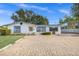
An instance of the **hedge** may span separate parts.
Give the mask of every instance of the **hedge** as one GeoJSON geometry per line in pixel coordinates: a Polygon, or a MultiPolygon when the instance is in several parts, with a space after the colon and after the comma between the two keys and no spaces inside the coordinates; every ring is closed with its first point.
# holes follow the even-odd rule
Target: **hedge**
{"type": "Polygon", "coordinates": [[[45,33],[41,33],[41,35],[51,35],[51,32],[43,32],[45,33]]]}
{"type": "Polygon", "coordinates": [[[11,30],[6,28],[0,28],[0,35],[9,35],[11,32],[11,30]]]}

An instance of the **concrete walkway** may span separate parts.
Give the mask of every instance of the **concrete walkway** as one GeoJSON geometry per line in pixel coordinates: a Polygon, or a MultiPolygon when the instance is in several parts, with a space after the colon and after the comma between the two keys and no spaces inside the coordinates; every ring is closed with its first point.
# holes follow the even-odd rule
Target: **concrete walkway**
{"type": "Polygon", "coordinates": [[[60,56],[64,55],[65,56],[69,56],[73,55],[77,56],[78,55],[79,57],[79,37],[77,36],[78,37],[74,36],[61,36],[47,35],[43,36],[41,35],[37,35],[35,36],[26,36],[23,38],[19,40],[14,44],[10,47],[9,47],[4,50],[0,51],[0,55],[4,56],[8,55],[6,56],[56,56],[56,55],[60,56]]]}

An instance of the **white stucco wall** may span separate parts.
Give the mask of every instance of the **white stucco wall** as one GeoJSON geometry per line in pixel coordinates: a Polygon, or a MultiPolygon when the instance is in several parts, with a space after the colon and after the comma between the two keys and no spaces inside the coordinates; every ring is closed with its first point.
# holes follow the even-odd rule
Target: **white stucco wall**
{"type": "Polygon", "coordinates": [[[57,33],[56,31],[55,34],[60,35],[61,35],[61,26],[59,24],[58,29],[57,33]]]}
{"type": "MultiPolygon", "coordinates": [[[[22,23],[22,25],[20,24],[21,22],[18,22],[8,25],[8,28],[11,29],[11,34],[14,34],[14,26],[20,26],[21,28],[21,33],[25,34],[38,33],[36,29],[38,29],[36,28],[41,26],[42,27],[46,27],[46,32],[50,32],[49,28],[50,26],[46,25],[38,25],[30,24],[23,22],[22,23]],[[33,27],[33,31],[29,31],[29,27],[33,27]]],[[[61,34],[61,27],[59,26],[51,26],[52,27],[57,27],[58,29],[57,33],[60,34],[61,34]]]]}
{"type": "Polygon", "coordinates": [[[15,33],[14,32],[14,26],[20,26],[21,28],[21,33],[25,34],[32,33],[34,31],[29,31],[29,27],[33,27],[33,29],[35,29],[34,25],[22,22],[22,26],[20,23],[20,22],[17,23],[9,25],[8,26],[9,29],[11,29],[11,34],[15,33]]]}
{"type": "Polygon", "coordinates": [[[46,32],[49,32],[49,28],[50,27],[46,26],[46,32]]]}
{"type": "Polygon", "coordinates": [[[61,26],[58,26],[58,33],[61,34],[61,26]]]}

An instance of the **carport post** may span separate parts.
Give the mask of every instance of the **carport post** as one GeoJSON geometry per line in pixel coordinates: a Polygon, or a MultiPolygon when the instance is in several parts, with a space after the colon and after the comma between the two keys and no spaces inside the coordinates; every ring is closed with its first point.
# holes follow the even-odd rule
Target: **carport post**
{"type": "Polygon", "coordinates": [[[61,32],[61,26],[59,24],[58,29],[58,33],[60,36],[61,32]]]}

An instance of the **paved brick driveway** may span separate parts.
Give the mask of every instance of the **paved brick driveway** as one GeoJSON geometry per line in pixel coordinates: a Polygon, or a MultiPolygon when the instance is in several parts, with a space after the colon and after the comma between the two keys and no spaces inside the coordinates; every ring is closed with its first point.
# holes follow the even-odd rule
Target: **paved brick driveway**
{"type": "Polygon", "coordinates": [[[19,55],[24,56],[52,56],[55,55],[53,56],[57,55],[59,56],[66,55],[64,56],[68,55],[71,56],[72,55],[76,55],[77,56],[78,55],[79,57],[79,37],[77,36],[78,37],[74,36],[60,36],[48,35],[44,36],[40,35],[35,35],[37,36],[26,36],[23,38],[19,40],[14,44],[10,47],[9,47],[4,50],[0,51],[0,55],[6,55],[19,56],[17,55],[21,56],[19,55]]]}

